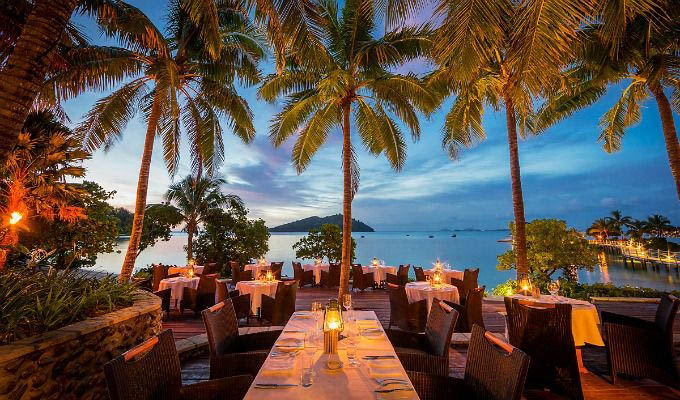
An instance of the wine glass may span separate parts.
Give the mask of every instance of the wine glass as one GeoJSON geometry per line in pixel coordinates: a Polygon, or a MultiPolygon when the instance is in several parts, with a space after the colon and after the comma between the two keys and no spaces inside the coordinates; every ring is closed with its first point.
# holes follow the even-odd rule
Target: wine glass
{"type": "Polygon", "coordinates": [[[357,353],[358,330],[356,326],[356,322],[350,321],[347,325],[346,333],[348,338],[346,338],[347,344],[346,351],[350,367],[356,367],[361,366],[356,357],[357,353]]]}
{"type": "Polygon", "coordinates": [[[548,285],[548,290],[552,297],[555,298],[559,294],[560,286],[560,282],[557,280],[553,280],[555,281],[551,281],[548,285]]]}
{"type": "Polygon", "coordinates": [[[323,319],[323,307],[321,303],[322,302],[314,301],[311,306],[311,311],[313,312],[313,316],[315,321],[315,328],[318,332],[321,328],[319,325],[320,323],[323,319]]]}

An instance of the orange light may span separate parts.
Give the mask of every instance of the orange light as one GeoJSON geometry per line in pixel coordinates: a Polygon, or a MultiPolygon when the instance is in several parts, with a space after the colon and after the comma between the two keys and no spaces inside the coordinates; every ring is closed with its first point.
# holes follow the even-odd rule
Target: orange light
{"type": "Polygon", "coordinates": [[[20,212],[16,211],[15,211],[10,214],[9,223],[10,225],[14,225],[21,221],[23,217],[23,216],[20,212]]]}

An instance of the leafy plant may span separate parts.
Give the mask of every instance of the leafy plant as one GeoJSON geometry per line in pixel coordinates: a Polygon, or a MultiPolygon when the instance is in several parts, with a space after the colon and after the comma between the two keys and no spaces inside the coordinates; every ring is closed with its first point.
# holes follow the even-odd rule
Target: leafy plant
{"type": "MultiPolygon", "coordinates": [[[[325,258],[330,262],[338,263],[342,256],[342,251],[343,235],[338,226],[334,224],[323,224],[320,229],[313,228],[309,230],[308,235],[303,237],[292,246],[296,253],[296,258],[307,259],[325,258]]],[[[352,237],[350,258],[350,262],[354,262],[356,243],[352,237]]]]}
{"type": "Polygon", "coordinates": [[[66,325],[131,305],[135,298],[135,293],[138,288],[132,283],[118,283],[115,277],[111,275],[101,278],[79,271],[69,270],[58,271],[53,269],[50,273],[35,272],[25,269],[8,268],[0,272],[0,345],[62,327],[66,325]]]}
{"type": "Polygon", "coordinates": [[[144,214],[144,222],[137,255],[147,248],[152,247],[160,240],[165,241],[169,241],[171,237],[172,229],[182,222],[182,217],[175,207],[164,203],[148,205],[144,214]]]}

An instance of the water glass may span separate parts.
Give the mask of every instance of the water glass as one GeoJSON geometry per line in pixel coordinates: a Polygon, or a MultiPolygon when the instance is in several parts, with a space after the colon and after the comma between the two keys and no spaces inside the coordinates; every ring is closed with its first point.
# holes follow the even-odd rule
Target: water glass
{"type": "Polygon", "coordinates": [[[314,362],[314,358],[317,348],[314,340],[315,332],[310,330],[305,332],[304,345],[304,350],[305,356],[302,361],[303,365],[301,379],[301,385],[304,387],[308,387],[312,385],[314,378],[314,373],[313,368],[314,362]]]}
{"type": "Polygon", "coordinates": [[[313,372],[311,367],[305,367],[302,369],[301,378],[301,385],[304,387],[309,387],[313,384],[314,378],[314,372],[313,372]]]}
{"type": "Polygon", "coordinates": [[[560,286],[560,282],[556,280],[555,281],[551,281],[548,285],[548,290],[550,294],[554,297],[555,297],[559,294],[560,286]]]}
{"type": "Polygon", "coordinates": [[[357,355],[357,331],[348,332],[347,343],[347,350],[346,350],[349,363],[349,367],[356,367],[361,366],[356,357],[357,355]]]}

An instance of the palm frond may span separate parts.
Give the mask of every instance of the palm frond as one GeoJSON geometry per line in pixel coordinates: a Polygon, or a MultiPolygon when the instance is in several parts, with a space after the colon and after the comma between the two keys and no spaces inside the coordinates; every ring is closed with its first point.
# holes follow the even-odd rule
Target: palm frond
{"type": "Polygon", "coordinates": [[[167,57],[170,52],[168,44],[163,35],[146,15],[137,8],[126,3],[117,1],[116,3],[110,2],[109,6],[99,8],[98,13],[98,24],[107,36],[116,38],[121,42],[124,47],[143,54],[154,53],[162,57],[167,57]]]}
{"type": "Polygon", "coordinates": [[[282,111],[275,115],[270,126],[269,136],[271,141],[275,147],[280,146],[302,126],[311,114],[317,111],[323,105],[316,91],[308,90],[310,91],[304,91],[292,96],[284,106],[282,111]]]}
{"type": "Polygon", "coordinates": [[[293,93],[313,89],[320,78],[320,75],[314,72],[302,71],[288,71],[288,70],[278,75],[270,75],[265,77],[261,85],[258,90],[258,98],[271,102],[275,101],[278,97],[286,96],[293,93]]]}
{"type": "Polygon", "coordinates": [[[358,65],[364,68],[374,68],[378,66],[386,69],[396,67],[408,61],[428,55],[432,42],[432,28],[428,25],[424,25],[419,27],[405,27],[395,32],[389,32],[379,39],[366,41],[360,44],[355,56],[358,65]]]}
{"type": "Polygon", "coordinates": [[[375,156],[380,155],[384,148],[382,143],[380,131],[382,123],[381,116],[361,97],[357,99],[355,111],[356,119],[356,123],[359,135],[366,149],[375,156]]]}
{"type": "Polygon", "coordinates": [[[384,149],[385,155],[390,163],[391,167],[396,171],[401,171],[405,163],[406,157],[406,144],[402,133],[399,127],[383,110],[380,114],[382,123],[380,131],[382,144],[384,149]]]}
{"type": "MultiPolygon", "coordinates": [[[[350,144],[350,167],[349,165],[350,170],[351,188],[351,194],[352,200],[358,191],[360,180],[360,169],[356,155],[354,147],[350,144]]],[[[344,169],[344,149],[343,152],[343,158],[342,156],[343,164],[344,169]]]]}
{"type": "Polygon", "coordinates": [[[626,128],[639,122],[641,118],[639,103],[644,95],[644,87],[640,81],[633,81],[623,92],[621,96],[614,106],[603,115],[599,122],[599,126],[602,130],[597,140],[603,142],[603,149],[609,153],[619,151],[621,147],[621,142],[626,128]]]}
{"type": "Polygon", "coordinates": [[[208,52],[213,59],[217,59],[220,52],[221,44],[220,22],[218,14],[217,4],[215,0],[180,0],[180,8],[185,11],[195,26],[199,29],[201,38],[208,52]]]}
{"type": "Polygon", "coordinates": [[[339,105],[331,102],[315,112],[309,119],[304,127],[300,132],[293,148],[292,155],[292,162],[298,174],[304,171],[307,166],[316,152],[323,144],[326,140],[332,129],[340,123],[340,109],[339,105]]]}
{"type": "Polygon", "coordinates": [[[446,115],[443,134],[442,145],[452,160],[458,159],[461,148],[465,147],[468,148],[473,146],[479,142],[484,140],[486,136],[482,123],[482,119],[484,112],[483,103],[478,93],[472,88],[465,88],[467,89],[459,93],[451,109],[446,115]]]}

